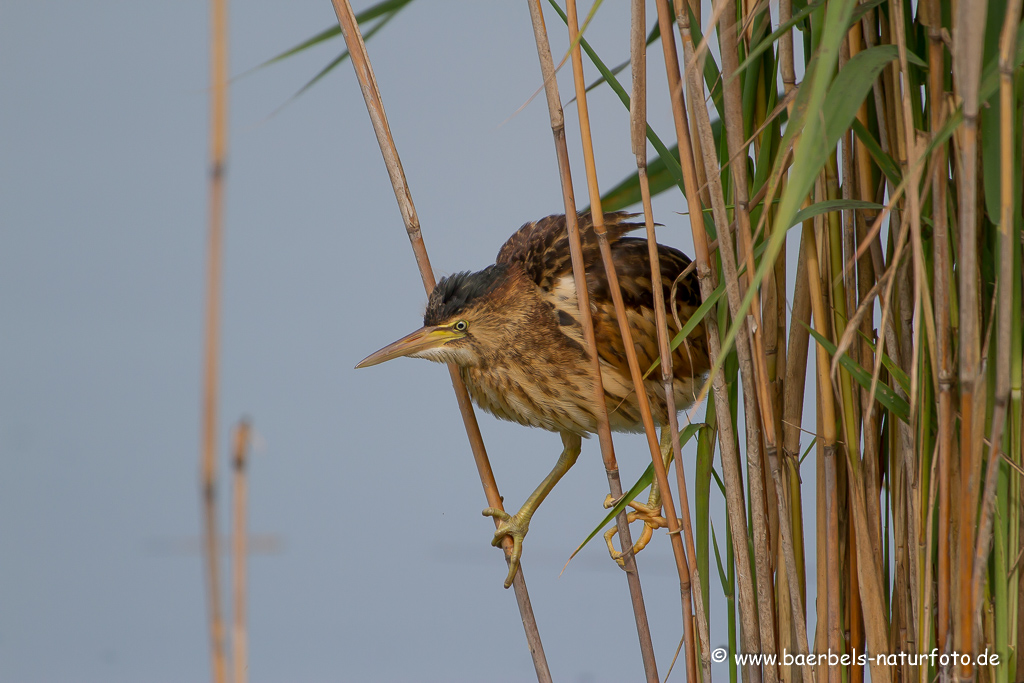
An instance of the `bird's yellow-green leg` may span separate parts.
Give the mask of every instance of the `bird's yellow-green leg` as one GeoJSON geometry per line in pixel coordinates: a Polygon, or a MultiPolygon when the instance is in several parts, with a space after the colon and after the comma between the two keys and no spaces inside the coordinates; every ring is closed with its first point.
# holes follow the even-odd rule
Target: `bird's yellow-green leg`
{"type": "Polygon", "coordinates": [[[504,584],[505,588],[509,588],[518,570],[521,556],[523,539],[528,531],[531,518],[539,506],[561,478],[575,463],[581,451],[581,436],[562,432],[563,449],[554,468],[529,497],[516,514],[511,515],[500,509],[491,507],[484,510],[482,515],[493,517],[501,521],[492,539],[492,545],[499,547],[506,535],[513,540],[513,548],[511,552],[509,573],[504,584]]]}
{"type": "MultiPolygon", "coordinates": [[[[644,527],[640,537],[633,545],[632,552],[636,554],[646,547],[653,535],[655,529],[667,526],[667,521],[661,514],[662,505],[660,489],[656,480],[651,484],[651,491],[647,504],[638,503],[631,501],[627,505],[635,511],[627,514],[627,522],[631,523],[639,519],[644,521],[644,527]]],[[[667,472],[673,456],[670,430],[663,426],[660,436],[660,448],[663,461],[667,472]]],[[[612,539],[618,532],[617,527],[612,527],[604,535],[610,555],[620,567],[624,565],[624,553],[615,549],[612,539]]],[[[613,507],[618,502],[608,495],[605,500],[604,507],[609,508],[613,507]]]]}

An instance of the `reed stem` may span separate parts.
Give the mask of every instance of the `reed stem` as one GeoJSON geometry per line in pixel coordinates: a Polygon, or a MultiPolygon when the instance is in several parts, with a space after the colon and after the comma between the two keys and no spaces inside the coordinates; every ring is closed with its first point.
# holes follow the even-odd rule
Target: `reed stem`
{"type": "Polygon", "coordinates": [[[233,614],[232,641],[232,667],[234,683],[246,683],[248,676],[247,586],[248,527],[247,523],[248,503],[247,462],[251,431],[250,423],[246,419],[242,419],[235,428],[233,438],[233,497],[232,568],[232,598],[233,614]]]}
{"type": "MultiPolygon", "coordinates": [[[[419,221],[400,159],[388,123],[381,96],[357,22],[348,0],[332,0],[337,17],[351,57],[351,61],[379,144],[427,294],[431,292],[436,283],[423,240],[419,221]]],[[[503,509],[502,500],[486,452],[469,394],[455,366],[449,365],[451,380],[470,443],[473,455],[489,507],[503,509]]],[[[512,583],[537,677],[540,683],[550,683],[551,676],[521,566],[512,583]]],[[[511,565],[512,538],[506,537],[502,544],[507,563],[511,565]]],[[[496,527],[501,523],[495,518],[496,527]]]]}
{"type": "Polygon", "coordinates": [[[208,259],[204,351],[200,468],[204,548],[211,654],[212,680],[216,683],[226,683],[225,629],[221,601],[219,536],[216,509],[217,473],[217,411],[219,380],[219,355],[224,203],[224,190],[228,144],[228,31],[227,0],[211,0],[210,168],[209,172],[208,259]]]}
{"type": "MultiPolygon", "coordinates": [[[[548,106],[550,121],[559,168],[577,299],[594,382],[594,405],[598,420],[598,435],[611,497],[617,501],[623,494],[608,418],[589,297],[577,218],[577,213],[564,126],[564,119],[549,41],[539,0],[528,0],[548,106]]],[[[623,568],[626,574],[646,678],[650,681],[658,682],[657,667],[643,593],[632,545],[627,513],[623,510],[616,518],[618,533],[623,550],[623,568]]]]}

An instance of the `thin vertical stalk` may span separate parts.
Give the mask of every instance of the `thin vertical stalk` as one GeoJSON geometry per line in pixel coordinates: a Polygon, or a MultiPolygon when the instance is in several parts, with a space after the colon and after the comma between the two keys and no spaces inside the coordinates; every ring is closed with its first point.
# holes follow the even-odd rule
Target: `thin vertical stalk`
{"type": "MultiPolygon", "coordinates": [[[[917,583],[917,561],[911,558],[911,543],[916,552],[917,524],[906,519],[919,498],[915,491],[917,476],[915,461],[914,436],[911,426],[900,420],[894,420],[896,436],[890,443],[890,490],[895,536],[901,541],[897,546],[896,573],[891,602],[890,635],[889,646],[908,652],[921,639],[914,635],[918,623],[913,617],[917,595],[911,588],[917,583]]],[[[870,244],[872,265],[880,280],[886,279],[885,294],[882,300],[881,326],[882,332],[875,358],[871,394],[879,378],[884,354],[888,353],[897,366],[909,374],[912,361],[912,307],[908,279],[901,276],[907,267],[901,267],[901,257],[909,225],[898,211],[890,216],[890,237],[897,235],[888,271],[883,264],[880,240],[875,236],[870,244]],[[892,308],[892,288],[899,281],[898,311],[892,308]],[[901,314],[899,336],[889,314],[897,312],[901,314]]],[[[895,80],[900,71],[895,65],[885,71],[873,87],[880,146],[909,170],[897,188],[887,179],[889,207],[894,207],[909,183],[920,171],[918,163],[908,165],[905,119],[896,112],[895,80]]],[[[862,20],[862,37],[869,48],[880,42],[891,42],[889,22],[883,20],[879,24],[881,36],[877,35],[874,10],[870,10],[862,20]]],[[[874,419],[875,401],[868,402],[865,421],[870,422],[874,419]]],[[[914,401],[898,384],[894,389],[901,398],[914,401]]],[[[869,645],[876,630],[870,625],[867,630],[869,645]]]]}
{"type": "MultiPolygon", "coordinates": [[[[775,652],[774,588],[772,578],[770,542],[766,517],[767,507],[763,482],[762,429],[766,447],[774,455],[777,451],[777,441],[765,359],[760,335],[761,323],[759,306],[753,305],[735,341],[742,382],[747,442],[746,455],[753,531],[755,576],[759,614],[761,651],[775,652]]],[[[735,203],[736,234],[746,256],[748,277],[755,273],[749,209],[746,152],[739,78],[733,77],[738,67],[736,9],[735,0],[720,0],[726,2],[721,22],[721,32],[725,123],[728,157],[736,160],[731,165],[735,203]]],[[[734,239],[728,229],[728,218],[724,210],[724,196],[720,200],[721,183],[711,184],[712,206],[720,241],[720,253],[730,310],[734,317],[740,315],[742,278],[737,273],[734,239]]],[[[778,672],[774,665],[763,665],[765,680],[771,683],[777,680],[778,672]]],[[[714,163],[705,155],[705,165],[710,177],[714,163]]]]}
{"type": "MultiPolygon", "coordinates": [[[[938,461],[936,448],[930,461],[930,475],[928,479],[927,504],[927,515],[925,527],[925,541],[921,560],[923,564],[923,586],[932,587],[935,565],[930,559],[934,543],[933,535],[935,527],[937,508],[937,494],[938,484],[937,477],[938,461]]],[[[933,646],[931,641],[934,631],[931,620],[933,610],[932,605],[932,592],[929,588],[922,597],[922,613],[918,615],[919,623],[920,642],[918,646],[918,653],[930,652],[933,646]]],[[[920,661],[918,667],[918,682],[923,683],[928,683],[930,676],[930,663],[926,661],[920,661]]]]}
{"type": "MultiPolygon", "coordinates": [[[[911,366],[911,412],[916,414],[915,407],[918,395],[920,363],[916,362],[922,340],[928,327],[929,315],[920,316],[923,298],[931,311],[930,295],[926,288],[926,276],[921,233],[921,200],[919,194],[919,183],[924,164],[919,163],[921,146],[918,141],[911,108],[911,77],[908,64],[903,0],[894,0],[892,7],[893,32],[899,52],[899,71],[902,83],[899,89],[903,136],[905,141],[908,182],[905,189],[906,211],[902,220],[909,220],[912,251],[910,264],[906,267],[912,271],[913,293],[913,305],[909,306],[904,294],[900,306],[904,319],[912,315],[910,324],[903,327],[920,331],[913,335],[911,358],[903,357],[911,366]]],[[[920,582],[920,537],[925,530],[921,507],[922,494],[921,483],[924,473],[919,471],[915,461],[923,466],[927,454],[916,450],[906,453],[908,486],[907,496],[909,520],[907,546],[913,550],[908,564],[910,571],[911,624],[917,629],[917,622],[924,619],[920,606],[923,588],[920,582]]],[[[917,633],[917,651],[925,651],[924,633],[917,633]]],[[[906,289],[909,295],[909,284],[906,289]]]]}
{"type": "MultiPolygon", "coordinates": [[[[862,386],[859,393],[861,405],[862,464],[864,470],[867,514],[870,521],[869,530],[871,551],[875,557],[881,557],[881,545],[880,532],[882,511],[879,506],[881,480],[879,462],[879,417],[877,411],[871,411],[875,398],[862,386]]],[[[873,166],[867,147],[859,137],[855,137],[853,148],[857,174],[850,173],[849,177],[856,182],[856,197],[863,201],[874,201],[873,166]]],[[[870,299],[876,275],[869,254],[864,253],[857,260],[856,290],[859,304],[870,299]]],[[[874,367],[876,360],[872,346],[867,340],[876,336],[873,327],[872,316],[865,315],[861,323],[860,364],[864,367],[874,367]]],[[[863,25],[856,21],[848,33],[851,59],[863,50],[863,25]]],[[[859,245],[867,234],[866,218],[863,212],[853,212],[853,225],[849,227],[856,233],[854,239],[859,245]]],[[[859,106],[856,117],[864,127],[868,125],[868,108],[866,99],[859,106]]],[[[850,258],[854,256],[854,251],[849,251],[850,258]]],[[[864,639],[856,641],[862,644],[864,639]]]]}
{"type": "MultiPolygon", "coordinates": [[[[387,169],[426,291],[429,295],[436,283],[422,237],[419,221],[400,159],[388,123],[382,100],[358,25],[348,0],[332,0],[333,4],[387,169]]],[[[469,395],[456,367],[449,364],[449,372],[488,505],[502,510],[502,500],[492,471],[469,395]]],[[[551,677],[521,565],[512,582],[532,659],[539,683],[550,683],[551,677]]],[[[507,563],[511,564],[512,539],[506,537],[502,544],[507,563]]],[[[496,527],[501,523],[495,518],[496,527]]]]}
{"type": "MultiPolygon", "coordinates": [[[[711,380],[719,423],[719,433],[733,553],[739,558],[747,558],[748,534],[738,442],[731,416],[731,410],[724,372],[720,370],[711,380]]],[[[695,63],[693,39],[690,31],[689,14],[682,0],[675,0],[675,13],[684,51],[684,73],[687,97],[692,104],[691,111],[703,140],[698,151],[706,157],[705,146],[714,156],[714,148],[708,115],[705,107],[701,63],[695,63]]],[[[736,567],[743,652],[758,653],[761,647],[757,608],[749,562],[737,561],[736,567]]],[[[697,169],[704,168],[704,163],[697,163],[686,122],[685,102],[681,97],[673,102],[680,154],[684,172],[684,183],[691,216],[701,216],[697,169]]],[[[701,221],[691,220],[697,273],[702,296],[706,301],[715,289],[715,274],[712,268],[706,233],[701,221]]],[[[718,322],[713,314],[705,318],[710,361],[713,368],[721,352],[718,322]]],[[[743,669],[743,680],[748,683],[761,683],[761,669],[748,664],[743,669]]],[[[717,169],[708,179],[718,180],[717,169]]]]}
{"type": "Polygon", "coordinates": [[[225,629],[222,612],[219,566],[220,555],[216,507],[217,463],[216,445],[219,368],[219,353],[225,177],[228,145],[228,35],[227,0],[211,0],[211,32],[210,147],[208,237],[208,258],[202,411],[202,439],[200,461],[204,543],[212,674],[213,683],[224,683],[226,679],[225,629]]]}
{"type": "MultiPolygon", "coordinates": [[[[872,557],[881,557],[880,527],[882,512],[879,505],[880,482],[878,419],[877,411],[871,411],[875,399],[865,387],[860,390],[860,426],[863,452],[860,458],[863,468],[866,513],[868,521],[868,548],[872,557]]],[[[853,145],[856,174],[844,167],[844,174],[851,182],[844,182],[844,198],[847,194],[846,187],[855,181],[856,191],[849,191],[863,201],[874,201],[872,163],[866,146],[858,137],[853,145]]],[[[856,291],[860,304],[871,299],[875,273],[869,255],[864,254],[857,258],[856,288],[850,287],[850,292],[856,291]]],[[[859,357],[862,367],[874,367],[875,359],[871,345],[866,341],[874,335],[871,318],[866,314],[860,326],[861,340],[859,357]]],[[[846,223],[847,233],[858,245],[865,237],[867,229],[863,212],[852,212],[846,223]]],[[[851,59],[862,50],[863,30],[861,23],[855,23],[847,34],[851,59]]],[[[864,125],[868,125],[868,109],[866,100],[859,105],[856,117],[864,125]]],[[[859,611],[863,597],[859,585],[853,604],[858,610],[858,624],[863,627],[864,621],[859,611]]],[[[867,634],[862,630],[854,640],[853,647],[862,648],[867,634]]],[[[856,258],[855,250],[847,244],[847,258],[856,258]]],[[[859,580],[860,565],[858,561],[851,574],[859,580]]],[[[844,137],[844,164],[848,164],[846,142],[844,137]]],[[[862,670],[855,669],[855,679],[862,680],[862,670]]],[[[856,328],[851,318],[850,334],[856,328]]],[[[856,541],[858,551],[864,540],[856,541]]],[[[856,554],[851,552],[851,557],[856,559],[856,554]]]]}
{"type": "MultiPolygon", "coordinates": [[[[544,83],[561,182],[578,305],[593,378],[594,398],[593,402],[598,421],[598,434],[611,496],[616,500],[623,495],[608,418],[595,334],[584,265],[564,125],[564,119],[549,41],[539,0],[528,0],[528,4],[544,83]]],[[[648,619],[629,529],[627,513],[623,511],[616,518],[620,542],[624,550],[622,559],[627,578],[646,678],[650,681],[659,681],[648,619]]]]}
{"type": "MultiPolygon", "coordinates": [[[[792,323],[790,327],[786,368],[783,414],[783,456],[787,466],[796,471],[799,466],[800,453],[800,425],[802,421],[807,364],[809,335],[808,326],[810,322],[811,308],[805,251],[809,246],[801,234],[794,292],[792,303],[792,323]]],[[[805,583],[803,579],[804,567],[802,559],[797,562],[801,605],[806,606],[805,583]]],[[[794,537],[802,537],[802,515],[796,515],[794,509],[791,513],[794,537]]],[[[790,488],[792,506],[798,500],[799,486],[790,488]]],[[[813,229],[813,219],[804,222],[808,228],[813,229]]],[[[800,613],[804,615],[803,606],[800,613]]]]}
{"type": "Polygon", "coordinates": [[[247,607],[247,533],[247,506],[248,497],[247,474],[247,459],[251,430],[248,420],[243,419],[238,424],[234,432],[233,445],[233,497],[232,568],[232,601],[233,611],[232,644],[232,667],[234,683],[246,683],[248,670],[247,607]]]}
{"type": "MultiPolygon", "coordinates": [[[[788,95],[795,86],[796,82],[794,62],[794,54],[792,29],[784,32],[779,41],[779,52],[780,70],[784,87],[784,93],[788,95]]],[[[781,24],[789,21],[792,16],[792,0],[779,0],[779,23],[781,24]]]]}
{"type": "MultiPolygon", "coordinates": [[[[962,98],[963,118],[959,167],[959,227],[960,235],[958,259],[959,283],[960,341],[959,375],[961,395],[961,483],[959,504],[961,508],[960,538],[959,601],[955,635],[958,652],[972,652],[974,645],[974,598],[972,589],[973,557],[969,549],[975,548],[975,519],[981,468],[982,431],[985,419],[983,404],[985,394],[980,359],[981,343],[978,244],[977,185],[978,114],[979,110],[978,91],[987,3],[960,3],[957,8],[954,30],[954,86],[962,98]]],[[[973,664],[961,664],[959,671],[962,680],[972,678],[975,674],[973,664]]]]}
{"type": "MultiPolygon", "coordinates": [[[[657,284],[662,282],[660,262],[647,169],[646,62],[646,23],[645,0],[632,0],[631,63],[633,86],[630,111],[631,117],[631,144],[636,160],[644,212],[659,349],[661,377],[664,388],[668,425],[662,425],[662,431],[668,427],[679,491],[682,528],[685,537],[688,576],[696,597],[693,601],[697,616],[703,680],[711,682],[710,651],[699,572],[697,566],[685,477],[679,440],[673,369],[663,288],[657,284]]],[[[696,680],[696,646],[692,634],[687,639],[686,634],[689,629],[684,623],[684,638],[687,651],[688,673],[696,680]]],[[[671,486],[661,489],[662,497],[672,499],[671,486]]],[[[670,30],[666,35],[671,41],[673,35],[670,30]]],[[[684,619],[688,610],[684,607],[684,619]]]]}
{"type": "MultiPolygon", "coordinates": [[[[683,139],[689,140],[685,111],[682,96],[682,83],[671,18],[672,11],[667,0],[657,0],[656,5],[662,45],[677,137],[677,146],[684,175],[684,186],[688,197],[692,196],[691,210],[700,206],[699,196],[690,194],[695,183],[692,152],[683,145],[683,139]]],[[[710,577],[702,576],[698,567],[697,556],[693,535],[685,472],[681,464],[681,454],[677,446],[678,421],[672,396],[673,407],[669,411],[673,438],[673,451],[676,462],[677,486],[680,492],[680,503],[687,557],[690,562],[690,575],[697,596],[704,595],[704,581],[710,581],[710,577]]],[[[711,681],[709,624],[703,600],[696,600],[697,630],[701,648],[700,653],[703,681],[711,681]]],[[[672,377],[670,366],[665,364],[663,359],[663,379],[672,377]]],[[[646,158],[643,171],[646,178],[646,158]]],[[[649,195],[649,188],[641,191],[649,195]]],[[[670,393],[666,383],[666,396],[670,393]]]]}
{"type": "MultiPolygon", "coordinates": [[[[820,426],[822,457],[819,472],[822,476],[819,486],[819,530],[825,528],[824,544],[820,544],[822,533],[818,534],[819,545],[823,545],[824,562],[819,564],[819,590],[823,584],[826,590],[826,601],[819,600],[819,632],[823,627],[828,649],[838,653],[839,639],[839,584],[838,557],[836,460],[837,440],[836,424],[837,416],[825,349],[817,344],[816,351],[819,390],[820,426]]],[[[804,226],[804,237],[809,246],[805,254],[808,261],[807,272],[810,288],[814,325],[823,335],[828,336],[829,320],[826,310],[816,239],[813,232],[804,226]]],[[[828,667],[825,672],[830,683],[837,683],[841,669],[837,667],[828,667]]],[[[815,648],[820,652],[820,643],[815,648]]]]}
{"type": "MultiPolygon", "coordinates": [[[[815,400],[816,432],[819,436],[815,441],[815,473],[816,495],[815,517],[816,549],[815,565],[817,598],[815,602],[816,612],[816,627],[814,641],[814,651],[818,654],[826,652],[829,646],[828,639],[828,595],[829,585],[827,540],[829,535],[826,500],[825,452],[823,405],[823,389],[819,371],[815,371],[815,400]],[[821,598],[822,586],[827,593],[821,598]]],[[[805,255],[808,260],[808,278],[819,277],[815,274],[817,245],[808,239],[809,245],[813,250],[809,248],[805,255]]],[[[816,681],[823,682],[828,680],[828,668],[819,662],[816,671],[816,681]]],[[[822,351],[819,345],[815,345],[816,365],[817,357],[822,351]]],[[[803,230],[813,235],[814,228],[804,226],[803,230]]]]}
{"type": "MultiPolygon", "coordinates": [[[[989,439],[992,449],[1002,448],[1004,441],[1002,432],[1008,411],[1012,411],[1007,442],[1009,449],[1004,457],[1019,466],[1019,448],[1015,448],[1021,428],[1014,418],[1021,413],[1013,409],[1011,401],[1019,403],[1021,394],[1021,318],[1013,316],[1014,308],[1019,309],[1021,300],[1020,253],[1014,245],[1014,236],[1019,235],[1015,196],[1013,186],[1018,178],[1019,150],[1016,164],[1014,160],[1015,143],[1013,69],[1012,61],[1013,46],[1019,39],[1018,29],[1022,11],[1021,0],[1011,0],[1007,7],[1003,33],[1000,38],[1000,101],[1001,147],[1001,211],[1000,224],[1002,248],[1000,252],[998,353],[995,409],[1002,413],[998,430],[994,416],[992,432],[989,439]]],[[[1005,526],[1001,536],[1005,541],[1003,555],[1008,561],[996,562],[997,572],[1006,571],[1006,579],[999,586],[1001,596],[1010,596],[997,609],[995,646],[998,652],[1009,659],[1011,645],[1021,624],[1016,619],[1016,591],[1011,590],[1019,568],[1009,568],[1011,559],[1015,557],[1019,540],[1019,528],[1012,512],[1020,503],[1020,478],[1010,475],[1010,482],[1001,480],[1000,518],[1005,526]]],[[[1005,667],[997,681],[1004,683],[1010,679],[1009,667],[1005,667]]]]}
{"type": "Polygon", "coordinates": [[[696,680],[696,668],[692,621],[692,593],[688,566],[680,534],[680,525],[668,480],[652,415],[624,306],[623,299],[603,222],[603,215],[589,122],[589,114],[581,51],[577,39],[579,32],[575,0],[567,0],[566,10],[570,44],[574,45],[571,56],[585,167],[594,229],[605,269],[616,315],[654,468],[656,480],[660,490],[666,492],[663,498],[673,552],[679,577],[689,680],[696,680]]]}
{"type": "MultiPolygon", "coordinates": [[[[790,598],[794,605],[794,623],[802,633],[798,633],[798,642],[808,652],[808,638],[806,630],[806,588],[803,525],[799,469],[800,455],[800,425],[803,413],[811,310],[808,275],[808,261],[805,250],[814,246],[804,236],[813,229],[813,220],[804,221],[804,229],[801,234],[794,292],[784,387],[783,410],[783,458],[788,472],[790,517],[788,523],[791,529],[794,560],[797,576],[788,580],[798,582],[798,591],[790,590],[790,598]]],[[[779,41],[779,67],[786,96],[796,87],[792,29],[784,32],[779,41]]],[[[792,0],[779,0],[779,23],[786,23],[792,16],[792,0]]],[[[804,668],[804,683],[811,683],[812,677],[810,666],[804,668]]],[[[791,116],[793,104],[788,106],[791,116]]],[[[787,567],[787,575],[793,574],[787,567]]]]}
{"type": "MultiPolygon", "coordinates": [[[[868,539],[862,539],[859,544],[856,535],[856,525],[848,525],[848,576],[847,615],[848,630],[847,649],[861,651],[864,647],[865,635],[858,572],[858,545],[868,539]]],[[[843,200],[852,200],[854,190],[853,155],[852,132],[845,132],[841,138],[841,156],[844,181],[841,188],[843,200]]],[[[845,258],[852,259],[856,251],[856,224],[853,210],[843,210],[842,215],[842,250],[845,258]]],[[[860,430],[863,426],[859,412],[859,401],[854,400],[854,389],[851,385],[850,408],[854,414],[853,433],[847,440],[854,447],[847,447],[851,458],[860,458],[860,430]]],[[[849,279],[844,278],[847,312],[856,310],[855,296],[857,292],[854,273],[850,271],[849,279]]],[[[848,676],[849,683],[860,683],[864,680],[863,667],[857,660],[850,665],[848,676]]],[[[851,355],[855,361],[862,362],[859,344],[851,345],[851,355]]],[[[850,33],[860,27],[856,24],[850,33]]]]}
{"type": "MultiPolygon", "coordinates": [[[[996,379],[989,443],[987,473],[973,571],[972,589],[975,611],[973,618],[977,621],[981,620],[982,600],[981,592],[986,570],[992,532],[998,474],[1001,466],[1001,452],[1009,400],[1011,376],[1011,329],[1013,321],[1013,265],[1015,246],[1014,195],[1013,186],[1015,181],[1014,134],[1013,52],[1017,41],[1017,29],[1021,14],[1022,0],[1008,0],[1000,40],[999,62],[1000,80],[1000,137],[1001,143],[1000,213],[999,232],[1000,246],[998,284],[996,379]]],[[[974,652],[978,653],[981,640],[979,633],[974,642],[974,652]]],[[[1002,568],[997,566],[997,581],[1003,581],[1002,568]]]]}
{"type": "MultiPolygon", "coordinates": [[[[846,488],[855,543],[849,550],[856,553],[855,565],[858,595],[861,602],[868,650],[876,655],[887,654],[894,645],[886,640],[890,631],[883,591],[888,577],[881,568],[880,555],[876,549],[877,537],[873,530],[879,517],[877,500],[873,500],[875,484],[866,480],[865,472],[873,476],[873,470],[861,465],[863,460],[846,444],[846,488]]],[[[828,290],[809,272],[815,320],[819,320],[818,315],[826,316],[824,299],[819,305],[817,297],[824,297],[828,290]]],[[[830,411],[835,418],[834,397],[827,379],[822,380],[830,390],[822,389],[820,401],[824,413],[830,411]]],[[[889,669],[872,661],[872,680],[887,681],[891,675],[889,669]]],[[[829,552],[829,574],[839,571],[833,563],[839,551],[837,547],[829,552]]],[[[845,335],[856,334],[856,321],[852,319],[845,335]]],[[[830,426],[834,434],[835,426],[825,418],[825,432],[827,440],[830,426]]],[[[866,410],[864,419],[870,423],[872,401],[866,410]]],[[[852,402],[852,390],[842,393],[843,399],[852,402]]],[[[887,273],[888,285],[892,282],[893,265],[887,273]]],[[[827,536],[830,543],[835,530],[831,526],[827,536]]],[[[834,633],[836,624],[830,620],[830,631],[834,633]]],[[[828,459],[828,445],[824,449],[826,464],[828,459]]],[[[822,236],[827,239],[828,231],[822,230],[822,236]]],[[[887,309],[883,307],[883,326],[887,309]]],[[[829,485],[839,483],[827,478],[829,485]]],[[[830,612],[829,619],[838,618],[830,612]]],[[[813,239],[813,233],[808,233],[808,239],[813,239]]],[[[822,324],[827,325],[829,321],[823,319],[822,324]]],[[[862,308],[870,298],[861,303],[862,308]]],[[[819,355],[825,351],[819,347],[819,355]]],[[[830,579],[829,591],[833,585],[830,579]]],[[[879,354],[883,351],[880,343],[879,354]]]]}
{"type": "MultiPolygon", "coordinates": [[[[936,328],[936,347],[939,368],[936,380],[938,392],[938,467],[939,489],[938,497],[937,638],[936,644],[940,651],[945,651],[950,621],[951,566],[950,561],[950,473],[955,421],[953,397],[954,370],[950,337],[949,245],[946,196],[948,177],[946,145],[942,143],[933,152],[935,170],[932,176],[933,238],[933,281],[936,328]]],[[[928,91],[931,134],[935,137],[944,122],[944,50],[941,31],[941,11],[938,0],[927,0],[929,51],[929,76],[928,91]]]]}

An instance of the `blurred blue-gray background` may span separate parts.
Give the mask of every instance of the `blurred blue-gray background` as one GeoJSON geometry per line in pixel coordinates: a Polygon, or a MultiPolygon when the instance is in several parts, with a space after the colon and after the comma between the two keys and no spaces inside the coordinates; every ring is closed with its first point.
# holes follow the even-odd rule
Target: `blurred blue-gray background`
{"type": "MultiPolygon", "coordinates": [[[[177,682],[210,678],[205,596],[199,548],[198,436],[207,198],[208,9],[206,3],[39,2],[0,5],[0,682],[177,682]]],[[[250,677],[251,681],[529,681],[534,676],[513,594],[501,588],[506,563],[489,542],[493,529],[444,367],[405,359],[367,370],[352,370],[362,357],[420,325],[425,297],[359,89],[347,62],[277,115],[269,116],[343,48],[340,39],[232,82],[225,256],[220,420],[222,529],[227,529],[229,427],[242,415],[251,416],[258,437],[250,468],[250,531],[267,540],[250,558],[250,677]]],[[[525,2],[414,2],[369,42],[369,50],[437,273],[485,267],[519,224],[563,209],[544,97],[515,113],[542,85],[525,2]]],[[[595,438],[534,519],[522,561],[553,674],[560,681],[641,680],[642,670],[625,579],[597,539],[559,575],[571,552],[601,518],[607,485],[595,438]]],[[[241,73],[334,23],[330,2],[256,2],[231,6],[231,73],[241,73]]],[[[517,507],[551,467],[562,445],[556,435],[497,421],[481,413],[481,426],[506,505],[517,507]]],[[[661,533],[638,559],[663,677],[682,633],[678,580],[667,537],[661,533]]],[[[634,169],[626,110],[606,87],[590,98],[601,187],[609,188],[634,169]]],[[[610,65],[628,57],[628,3],[604,3],[587,35],[610,65]]],[[[674,191],[654,201],[662,241],[692,253],[685,201],[674,191]]],[[[660,50],[649,58],[651,126],[674,140],[660,50]]],[[[642,438],[617,436],[617,453],[627,487],[650,460],[642,438]]],[[[565,116],[578,200],[587,203],[574,105],[565,116]]],[[[712,581],[712,645],[725,643],[725,604],[716,574],[712,581]]],[[[556,61],[568,47],[563,23],[547,11],[556,61]]],[[[571,98],[571,73],[564,68],[559,79],[564,103],[571,98]]]]}

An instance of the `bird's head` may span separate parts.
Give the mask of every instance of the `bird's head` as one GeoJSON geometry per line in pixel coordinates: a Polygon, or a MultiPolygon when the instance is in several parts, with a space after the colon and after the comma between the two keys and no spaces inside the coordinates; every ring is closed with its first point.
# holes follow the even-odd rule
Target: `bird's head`
{"type": "Polygon", "coordinates": [[[356,368],[370,367],[402,356],[414,357],[466,366],[480,365],[486,357],[493,354],[507,338],[508,330],[503,328],[510,318],[511,311],[507,308],[510,280],[515,278],[504,265],[497,264],[475,273],[461,272],[442,279],[431,293],[424,316],[423,327],[372,354],[359,363],[356,368]]]}

